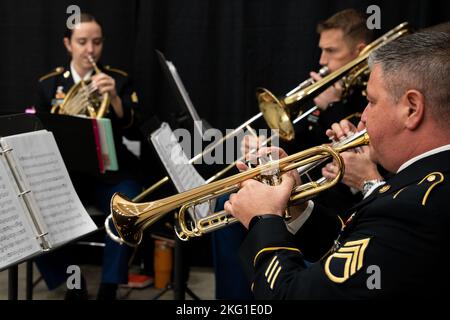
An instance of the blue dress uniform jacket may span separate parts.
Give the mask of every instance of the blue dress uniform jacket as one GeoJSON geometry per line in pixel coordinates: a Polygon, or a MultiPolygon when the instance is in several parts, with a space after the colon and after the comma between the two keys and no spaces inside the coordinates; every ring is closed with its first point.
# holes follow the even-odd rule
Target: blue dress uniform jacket
{"type": "MultiPolygon", "coordinates": [[[[38,112],[46,112],[50,111],[51,107],[57,103],[62,102],[65,96],[74,84],[73,77],[70,70],[70,66],[68,65],[64,67],[58,67],[48,74],[39,79],[39,92],[38,101],[36,107],[38,112]]],[[[117,94],[121,97],[124,112],[124,116],[122,119],[118,119],[110,107],[107,117],[114,121],[120,121],[121,126],[125,128],[130,127],[133,123],[135,114],[137,107],[137,99],[136,94],[132,89],[130,80],[127,73],[121,70],[113,68],[109,66],[104,67],[99,64],[99,68],[105,73],[114,78],[116,85],[117,94]]]]}
{"type": "MultiPolygon", "coordinates": [[[[106,172],[106,175],[102,175],[101,180],[106,180],[112,183],[116,183],[126,178],[133,178],[140,177],[139,164],[137,160],[122,143],[122,135],[134,139],[137,137],[136,133],[140,115],[137,95],[133,89],[131,81],[127,73],[121,70],[98,64],[100,70],[115,79],[117,95],[121,98],[124,116],[120,120],[116,115],[111,105],[109,108],[108,113],[104,116],[111,119],[117,156],[120,170],[117,172],[106,172]]],[[[39,79],[38,94],[38,100],[36,106],[37,112],[50,112],[52,106],[62,103],[65,96],[74,84],[73,77],[70,70],[70,65],[63,67],[57,67],[50,73],[44,76],[39,79]]]]}
{"type": "Polygon", "coordinates": [[[367,198],[349,210],[350,219],[342,226],[337,216],[315,207],[310,217],[295,236],[289,233],[282,218],[260,219],[251,230],[240,250],[240,254],[252,283],[252,289],[257,299],[371,299],[382,298],[431,297],[440,296],[450,284],[450,277],[445,257],[449,246],[450,211],[447,203],[450,192],[450,151],[444,151],[417,161],[389,179],[385,185],[377,189],[367,198]],[[307,268],[304,261],[311,255],[324,257],[307,268]]]}
{"type": "MultiPolygon", "coordinates": [[[[137,181],[141,178],[140,161],[122,144],[122,135],[132,138],[137,136],[134,131],[137,126],[139,112],[137,95],[133,90],[131,82],[127,72],[98,64],[100,70],[114,78],[117,92],[122,101],[124,118],[118,119],[111,105],[105,117],[111,119],[117,156],[119,165],[119,171],[106,171],[105,174],[91,175],[75,172],[70,173],[73,182],[77,192],[84,205],[93,205],[106,214],[109,214],[110,200],[114,192],[120,192],[130,197],[137,195],[141,190],[141,184],[137,181]]],[[[62,103],[65,96],[74,84],[69,65],[63,67],[59,67],[39,79],[39,85],[38,100],[36,106],[37,112],[50,112],[53,105],[62,103]]],[[[102,283],[127,283],[128,277],[128,259],[131,249],[127,246],[119,245],[106,236],[103,260],[102,283]]],[[[65,251],[60,251],[36,259],[37,264],[49,288],[53,289],[66,280],[67,276],[66,270],[68,265],[78,263],[65,251]]]]}

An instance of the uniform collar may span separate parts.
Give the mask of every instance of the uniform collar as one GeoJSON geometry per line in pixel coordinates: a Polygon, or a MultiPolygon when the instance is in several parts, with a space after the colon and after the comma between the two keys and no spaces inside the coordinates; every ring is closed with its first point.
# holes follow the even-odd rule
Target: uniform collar
{"type": "MultiPolygon", "coordinates": [[[[76,84],[81,81],[81,77],[80,76],[77,72],[75,68],[74,69],[73,61],[71,61],[70,66],[72,76],[74,83],[75,84],[76,84]]],[[[88,80],[91,76],[93,72],[93,69],[91,69],[83,78],[84,81],[88,80]]]]}
{"type": "Polygon", "coordinates": [[[423,154],[416,159],[407,166],[406,166],[398,173],[386,179],[386,184],[383,185],[374,190],[369,196],[353,207],[348,211],[353,212],[371,202],[378,197],[392,194],[407,186],[418,182],[431,173],[436,172],[446,172],[450,171],[450,150],[445,149],[442,151],[437,151],[437,153],[423,154]]]}
{"type": "Polygon", "coordinates": [[[412,164],[417,161],[421,159],[432,155],[443,151],[447,151],[450,150],[450,144],[449,144],[431,150],[415,157],[409,160],[402,165],[400,167],[397,172],[398,173],[412,164]]]}
{"type": "Polygon", "coordinates": [[[391,193],[417,181],[419,181],[429,174],[436,171],[445,172],[450,171],[450,150],[444,146],[442,151],[435,149],[414,158],[407,162],[407,166],[403,165],[403,169],[386,181],[391,185],[393,190],[388,193],[391,193]]]}

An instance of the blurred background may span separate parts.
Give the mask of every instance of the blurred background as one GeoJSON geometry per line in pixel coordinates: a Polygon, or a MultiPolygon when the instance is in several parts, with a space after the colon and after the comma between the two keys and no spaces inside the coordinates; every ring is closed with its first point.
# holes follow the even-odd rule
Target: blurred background
{"type": "Polygon", "coordinates": [[[168,0],[105,0],[87,1],[65,0],[5,0],[0,2],[0,36],[2,43],[0,54],[0,112],[4,114],[21,111],[35,103],[37,80],[57,66],[64,65],[66,56],[62,41],[65,24],[70,15],[66,11],[69,5],[78,5],[82,11],[90,12],[102,22],[105,39],[102,62],[129,72],[132,76],[143,108],[147,116],[156,115],[163,120],[167,117],[168,105],[177,103],[164,88],[165,84],[154,50],[158,49],[164,53],[167,59],[173,62],[201,118],[205,119],[214,127],[222,130],[235,127],[258,112],[254,89],[260,86],[268,88],[276,94],[284,94],[308,76],[309,71],[319,69],[318,62],[320,51],[317,46],[318,36],[315,31],[316,23],[342,9],[351,7],[366,12],[369,5],[378,5],[381,10],[381,32],[385,32],[404,21],[408,21],[417,29],[450,20],[450,2],[443,0],[377,1],[369,0],[314,1],[282,0],[193,0],[186,1],[168,0]]]}

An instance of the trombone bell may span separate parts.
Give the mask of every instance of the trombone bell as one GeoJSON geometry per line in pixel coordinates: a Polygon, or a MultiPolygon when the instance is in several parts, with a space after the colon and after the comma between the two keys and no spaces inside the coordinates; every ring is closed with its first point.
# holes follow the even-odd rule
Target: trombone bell
{"type": "Polygon", "coordinates": [[[281,138],[287,141],[293,140],[295,136],[295,133],[293,125],[291,121],[291,116],[289,110],[286,106],[282,100],[280,100],[268,90],[264,88],[258,88],[257,92],[257,96],[259,107],[268,125],[271,129],[278,130],[278,133],[281,138]]]}

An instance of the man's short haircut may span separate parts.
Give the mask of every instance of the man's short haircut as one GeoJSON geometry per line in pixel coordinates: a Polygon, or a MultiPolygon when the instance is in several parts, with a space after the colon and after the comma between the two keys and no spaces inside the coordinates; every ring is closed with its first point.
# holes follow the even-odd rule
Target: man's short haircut
{"type": "MultiPolygon", "coordinates": [[[[101,24],[92,14],[83,12],[83,13],[80,14],[80,23],[89,22],[94,22],[98,24],[103,31],[103,28],[101,24]]],[[[73,33],[73,29],[69,29],[66,25],[66,29],[64,33],[64,37],[70,39],[73,33]]]]}
{"type": "Polygon", "coordinates": [[[367,18],[365,14],[354,9],[345,9],[345,10],[338,12],[326,20],[321,22],[317,26],[317,31],[319,34],[326,30],[335,29],[339,29],[343,31],[344,37],[350,40],[354,43],[359,42],[363,42],[368,44],[372,41],[374,36],[373,31],[367,28],[366,22],[367,18]]]}
{"type": "Polygon", "coordinates": [[[450,121],[450,34],[445,32],[425,31],[421,31],[395,40],[381,47],[370,54],[369,59],[369,65],[371,69],[376,64],[381,65],[383,80],[386,88],[396,103],[400,99],[407,90],[414,89],[419,91],[424,95],[426,103],[434,120],[447,128],[450,121]]]}
{"type": "Polygon", "coordinates": [[[450,34],[450,21],[442,23],[435,25],[422,29],[421,31],[428,32],[444,32],[450,34]]]}

